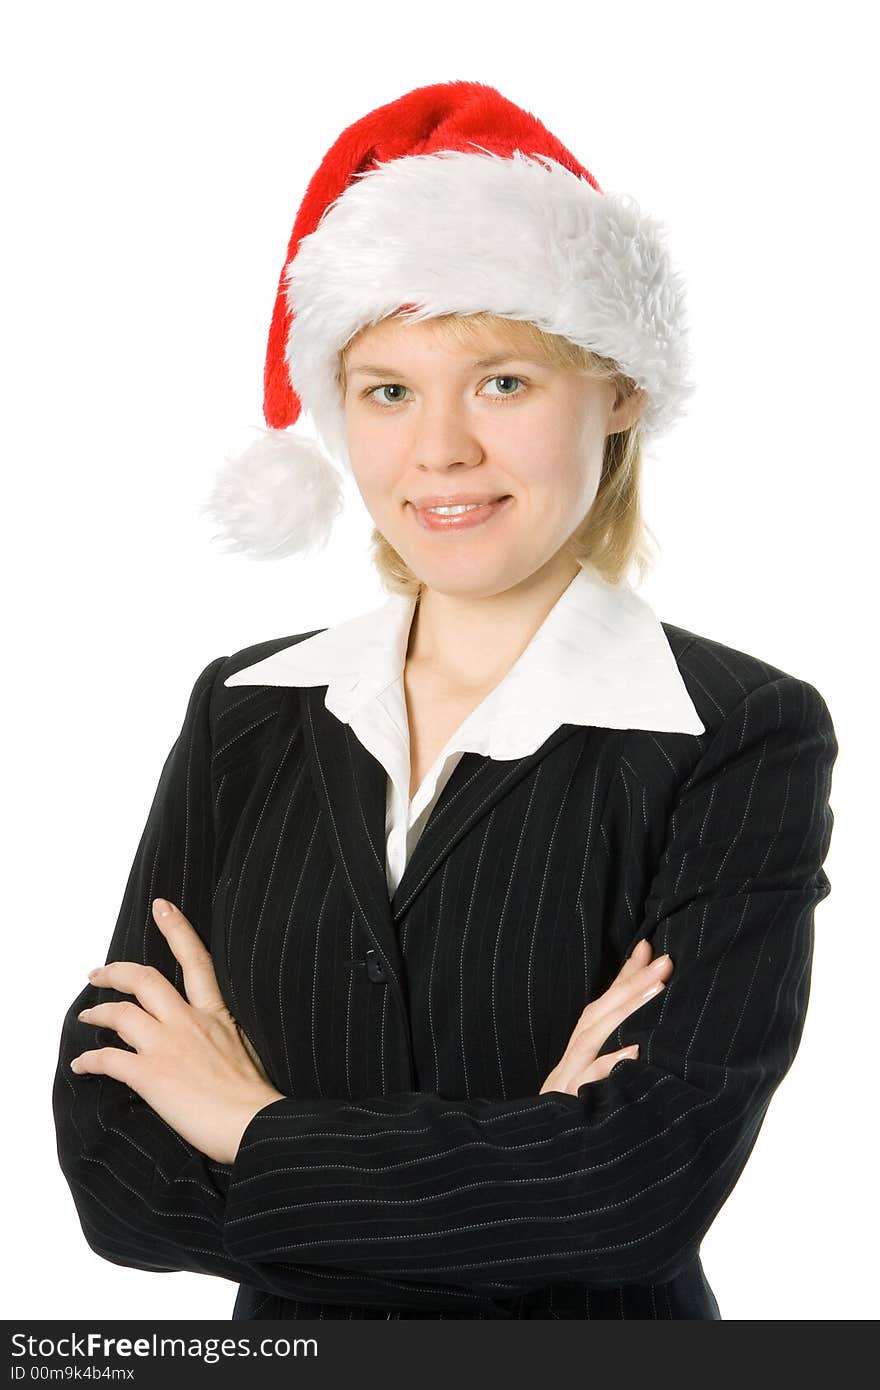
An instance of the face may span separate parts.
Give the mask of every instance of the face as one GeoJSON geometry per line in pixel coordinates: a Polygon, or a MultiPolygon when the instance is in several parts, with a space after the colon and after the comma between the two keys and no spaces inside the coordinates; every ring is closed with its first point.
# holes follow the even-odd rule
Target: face
{"type": "Polygon", "coordinates": [[[559,551],[591,507],[599,486],[606,433],[626,428],[638,412],[639,398],[614,412],[614,386],[516,353],[485,328],[465,346],[442,343],[431,320],[414,323],[387,320],[363,330],[347,348],[346,432],[355,481],[376,526],[427,587],[449,594],[490,595],[524,582],[546,567],[566,565],[572,575],[577,567],[559,551]],[[486,504],[451,520],[425,512],[426,504],[477,502],[486,504]]]}

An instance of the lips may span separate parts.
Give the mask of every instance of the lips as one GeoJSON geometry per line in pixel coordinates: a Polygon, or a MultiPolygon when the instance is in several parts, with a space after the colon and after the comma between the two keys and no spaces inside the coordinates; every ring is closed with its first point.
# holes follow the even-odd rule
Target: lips
{"type": "Polygon", "coordinates": [[[471,529],[487,523],[504,514],[513,501],[512,496],[506,495],[487,502],[482,499],[439,499],[435,502],[410,503],[406,509],[422,529],[433,533],[454,532],[471,529]],[[466,505],[468,501],[477,502],[469,510],[451,515],[444,515],[428,510],[428,506],[445,506],[466,505]]]}
{"type": "Polygon", "coordinates": [[[410,499],[410,505],[422,510],[430,507],[443,506],[469,505],[474,504],[488,505],[504,499],[504,495],[496,495],[492,496],[471,494],[461,494],[449,496],[436,495],[417,500],[410,499]]]}

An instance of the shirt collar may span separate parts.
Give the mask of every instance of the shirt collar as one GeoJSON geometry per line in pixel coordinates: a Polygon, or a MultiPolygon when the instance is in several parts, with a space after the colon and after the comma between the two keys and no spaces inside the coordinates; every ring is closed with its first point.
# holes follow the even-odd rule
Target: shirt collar
{"type": "MultiPolygon", "coordinates": [[[[544,716],[552,722],[699,734],[706,731],[686,688],[662,625],[650,606],[628,584],[610,585],[591,565],[584,565],[562,594],[511,670],[491,694],[494,749],[504,756],[517,757],[517,728],[526,726],[539,701],[544,716]]],[[[393,592],[381,606],[335,625],[228,676],[224,685],[328,686],[326,706],[345,722],[402,675],[416,599],[393,592]]]]}

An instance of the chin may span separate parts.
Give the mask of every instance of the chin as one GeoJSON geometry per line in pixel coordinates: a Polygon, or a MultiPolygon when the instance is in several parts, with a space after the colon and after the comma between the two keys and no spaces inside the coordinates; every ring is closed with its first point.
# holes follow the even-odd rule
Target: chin
{"type": "Polygon", "coordinates": [[[522,575],[502,560],[496,564],[453,565],[445,566],[408,563],[410,568],[426,586],[436,592],[452,596],[490,597],[509,588],[518,582],[522,575]]]}

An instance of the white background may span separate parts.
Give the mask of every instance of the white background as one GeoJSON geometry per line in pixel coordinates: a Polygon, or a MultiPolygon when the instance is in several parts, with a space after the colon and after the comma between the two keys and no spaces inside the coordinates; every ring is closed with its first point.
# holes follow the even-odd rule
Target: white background
{"type": "Polygon", "coordinates": [[[6,751],[4,1087],[6,1102],[6,1318],[230,1317],[236,1285],[184,1272],[164,1276],[115,1267],[88,1249],[55,1154],[50,1094],[63,1013],[105,954],[160,768],[178,731],[194,678],[210,659],[261,640],[327,626],[384,599],[368,555],[369,519],[355,491],[326,553],[268,564],[222,553],[196,510],[225,454],[262,426],[262,367],[275,292],[298,203],[327,148],[349,123],[416,86],[458,78],[488,82],[541,118],[609,191],[627,192],[667,227],[670,251],[687,278],[697,392],[686,419],[654,446],[646,467],[646,512],[663,552],[641,592],[661,618],[751,653],[818,686],[831,710],[841,748],[833,780],[832,894],[817,910],[813,985],[802,1049],[775,1097],[747,1168],[703,1243],[703,1263],[726,1320],[876,1317],[876,1041],[875,896],[867,878],[877,861],[875,696],[865,669],[873,658],[877,363],[876,115],[866,4],[706,3],[356,5],[33,2],[5,12],[2,70],[5,185],[2,262],[6,751]]]}

